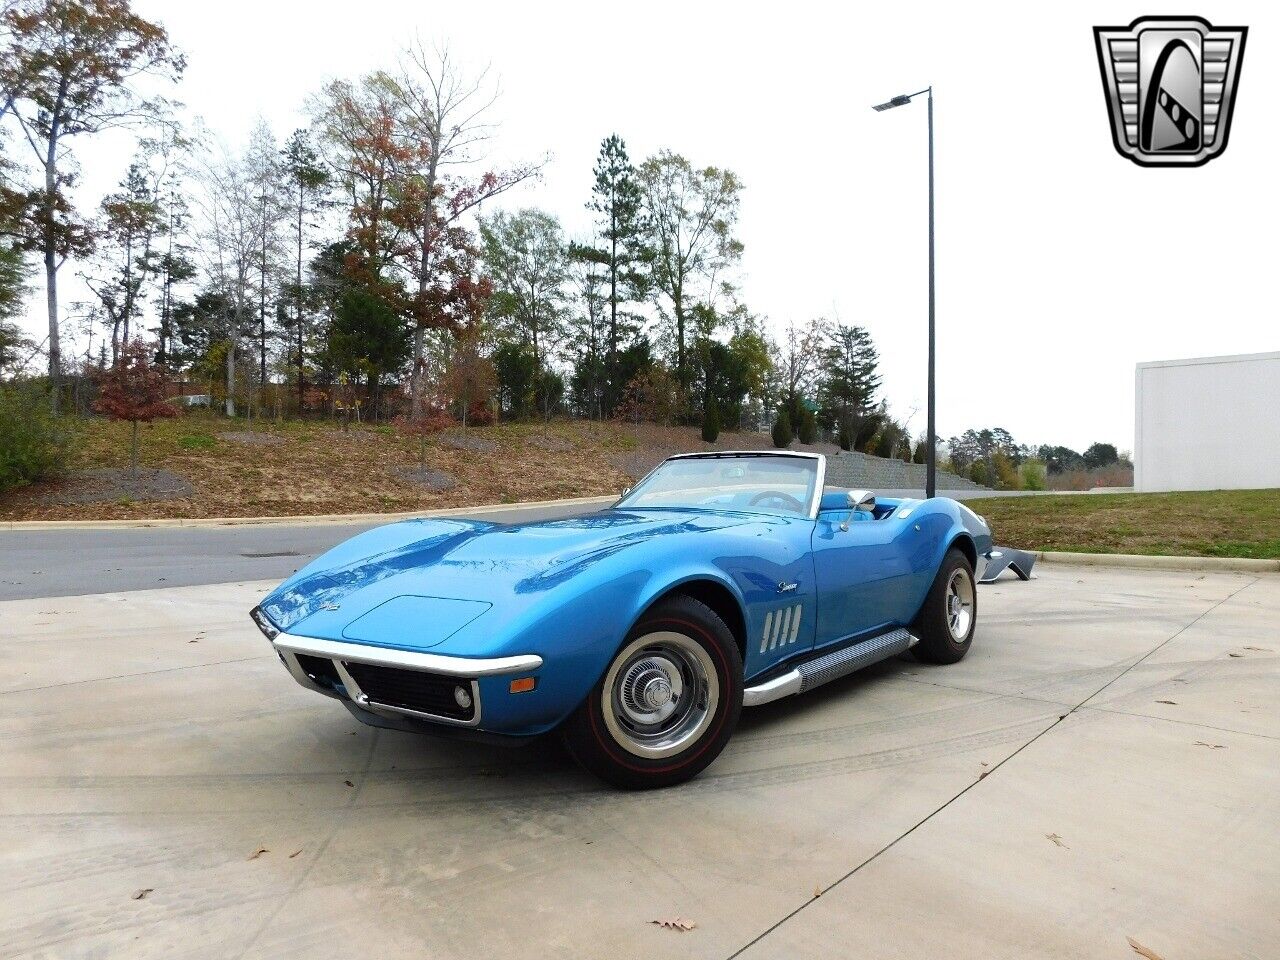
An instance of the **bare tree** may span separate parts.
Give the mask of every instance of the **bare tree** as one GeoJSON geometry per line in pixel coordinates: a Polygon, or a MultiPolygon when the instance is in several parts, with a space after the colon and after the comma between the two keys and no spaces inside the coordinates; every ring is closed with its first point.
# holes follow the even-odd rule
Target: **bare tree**
{"type": "Polygon", "coordinates": [[[469,78],[445,46],[427,49],[419,39],[406,51],[395,86],[402,119],[400,134],[406,147],[406,202],[402,206],[402,220],[413,238],[413,246],[406,251],[405,262],[416,289],[410,313],[414,324],[412,386],[414,417],[420,416],[421,391],[415,386],[424,372],[426,331],[452,325],[439,305],[449,298],[449,288],[461,278],[449,267],[453,249],[466,244],[456,229],[461,219],[482,203],[537,173],[540,165],[524,165],[500,172],[486,172],[477,179],[465,179],[455,169],[476,162],[494,127],[485,118],[498,96],[497,88],[489,86],[486,69],[469,78]]]}
{"type": "Polygon", "coordinates": [[[779,379],[779,388],[785,399],[808,395],[815,391],[822,364],[822,350],[825,328],[823,319],[816,319],[806,326],[798,327],[793,323],[788,325],[783,341],[774,351],[775,362],[774,367],[779,379]]]}
{"type": "Polygon", "coordinates": [[[270,126],[260,118],[251,133],[244,161],[245,174],[249,180],[254,194],[255,231],[259,245],[256,262],[258,304],[257,333],[259,361],[258,387],[259,403],[265,402],[261,396],[267,385],[267,303],[268,291],[272,288],[283,250],[283,223],[289,214],[281,182],[284,175],[279,156],[279,147],[270,126]]]}
{"type": "Polygon", "coordinates": [[[254,183],[243,159],[229,154],[225,149],[206,145],[200,155],[195,177],[199,187],[195,194],[196,226],[207,284],[226,302],[227,308],[210,321],[218,328],[210,331],[212,337],[225,343],[226,416],[235,416],[236,358],[242,339],[249,334],[253,318],[254,277],[258,270],[261,247],[259,205],[254,183]]]}

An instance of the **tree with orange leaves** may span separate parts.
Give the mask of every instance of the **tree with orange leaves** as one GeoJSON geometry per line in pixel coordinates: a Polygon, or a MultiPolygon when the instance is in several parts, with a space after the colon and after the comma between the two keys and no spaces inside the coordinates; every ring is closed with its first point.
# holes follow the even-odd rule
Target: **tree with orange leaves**
{"type": "MultiPolygon", "coordinates": [[[[418,40],[406,52],[403,68],[396,78],[395,87],[402,122],[401,133],[410,152],[397,218],[407,238],[399,256],[410,281],[409,313],[414,333],[411,384],[416,385],[426,372],[426,333],[431,330],[460,330],[456,307],[467,308],[478,291],[466,261],[473,256],[471,232],[463,227],[463,218],[487,201],[540,172],[540,164],[526,164],[469,178],[453,171],[475,162],[492,129],[484,116],[496,100],[496,93],[488,89],[484,71],[474,77],[467,76],[447,47],[428,50],[418,40]]],[[[419,416],[422,390],[412,389],[415,417],[419,416]]]]}
{"type": "Polygon", "coordinates": [[[124,420],[132,423],[129,477],[137,475],[139,424],[161,418],[177,416],[179,411],[167,401],[163,375],[159,369],[151,365],[147,346],[138,338],[124,345],[114,366],[101,374],[98,395],[93,408],[114,420],[124,420]]]}

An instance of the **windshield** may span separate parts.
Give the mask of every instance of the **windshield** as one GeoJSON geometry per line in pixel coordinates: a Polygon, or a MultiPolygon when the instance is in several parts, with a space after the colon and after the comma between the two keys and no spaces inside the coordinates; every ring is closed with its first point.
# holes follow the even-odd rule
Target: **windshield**
{"type": "Polygon", "coordinates": [[[667,460],[619,501],[619,507],[707,507],[748,510],[755,512],[808,515],[817,481],[818,459],[808,457],[767,456],[705,457],[667,460]]]}

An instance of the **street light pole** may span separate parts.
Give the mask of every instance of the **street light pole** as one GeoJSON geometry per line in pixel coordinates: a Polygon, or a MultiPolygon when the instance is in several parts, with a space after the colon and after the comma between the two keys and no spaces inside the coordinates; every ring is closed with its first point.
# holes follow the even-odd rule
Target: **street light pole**
{"type": "Polygon", "coordinates": [[[928,367],[926,465],[926,498],[933,498],[936,494],[936,451],[935,336],[935,262],[933,106],[932,86],[928,90],[927,112],[928,120],[928,296],[928,367]]]}
{"type": "Polygon", "coordinates": [[[935,250],[934,205],[933,97],[931,86],[910,95],[899,95],[872,108],[878,112],[909,104],[912,99],[922,94],[927,94],[928,152],[928,362],[926,460],[926,498],[933,498],[936,494],[936,447],[935,334],[935,250]]]}

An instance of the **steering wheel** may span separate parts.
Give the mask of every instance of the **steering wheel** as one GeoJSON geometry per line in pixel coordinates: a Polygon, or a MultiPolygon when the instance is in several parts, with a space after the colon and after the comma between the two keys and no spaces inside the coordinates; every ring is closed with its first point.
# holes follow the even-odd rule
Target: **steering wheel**
{"type": "Polygon", "coordinates": [[[777,491],[767,490],[761,492],[751,499],[749,505],[753,506],[758,504],[765,500],[774,499],[782,501],[787,504],[791,505],[796,512],[805,513],[804,505],[796,498],[788,494],[777,491]]]}

